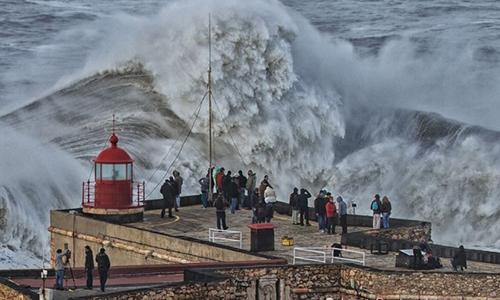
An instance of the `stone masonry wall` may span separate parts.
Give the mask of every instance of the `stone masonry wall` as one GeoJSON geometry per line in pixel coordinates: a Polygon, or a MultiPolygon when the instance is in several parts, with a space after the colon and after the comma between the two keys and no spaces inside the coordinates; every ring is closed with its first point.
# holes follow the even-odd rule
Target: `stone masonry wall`
{"type": "Polygon", "coordinates": [[[256,299],[291,300],[308,299],[312,300],[339,299],[381,299],[385,300],[396,299],[425,299],[442,300],[446,299],[469,300],[500,300],[500,274],[486,274],[427,272],[397,272],[381,271],[349,265],[327,264],[325,265],[303,265],[261,268],[243,268],[221,269],[212,270],[216,280],[198,281],[194,283],[179,284],[149,289],[124,292],[117,294],[88,298],[97,300],[104,299],[120,300],[139,299],[155,300],[194,299],[256,299]]]}
{"type": "Polygon", "coordinates": [[[410,241],[419,242],[423,240],[427,242],[431,241],[431,223],[422,223],[421,225],[404,227],[400,227],[380,230],[373,230],[365,231],[366,234],[374,236],[381,238],[389,239],[410,241]]]}
{"type": "Polygon", "coordinates": [[[345,286],[354,287],[354,290],[372,295],[376,298],[389,299],[409,299],[415,296],[424,296],[443,297],[440,299],[446,299],[453,296],[460,297],[481,297],[491,299],[500,297],[500,274],[485,274],[430,272],[384,272],[370,271],[349,267],[342,268],[341,284],[345,286]]]}
{"type": "Polygon", "coordinates": [[[25,295],[22,293],[10,287],[4,282],[0,282],[0,299],[5,299],[26,300],[34,300],[39,298],[35,298],[31,297],[34,295],[28,296],[30,295],[25,295]]]}

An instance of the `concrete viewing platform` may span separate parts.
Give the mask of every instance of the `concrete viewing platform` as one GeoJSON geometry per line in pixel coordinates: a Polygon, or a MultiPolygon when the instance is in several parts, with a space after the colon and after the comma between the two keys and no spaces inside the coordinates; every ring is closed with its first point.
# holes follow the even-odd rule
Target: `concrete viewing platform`
{"type": "MultiPolygon", "coordinates": [[[[184,280],[183,271],[185,267],[204,267],[246,265],[241,262],[227,262],[173,263],[161,265],[129,266],[119,266],[113,265],[114,257],[110,254],[111,268],[105,294],[141,288],[150,288],[158,285],[170,283],[180,283],[184,280]]],[[[202,209],[200,205],[193,205],[180,207],[180,211],[174,213],[174,218],[160,218],[160,209],[154,209],[146,210],[142,221],[126,224],[126,227],[200,240],[208,244],[210,228],[216,228],[216,217],[215,208],[202,209]]],[[[341,243],[341,227],[337,224],[336,229],[337,234],[330,235],[319,231],[316,222],[311,222],[311,226],[292,225],[291,216],[275,213],[272,222],[276,227],[274,231],[274,251],[263,251],[257,253],[270,258],[253,263],[277,262],[279,258],[285,260],[289,264],[293,264],[295,247],[318,247],[329,248],[334,243],[341,243]],[[283,236],[293,238],[294,246],[281,245],[283,236]]],[[[442,259],[443,268],[438,269],[417,271],[409,269],[395,267],[396,251],[383,255],[370,254],[370,249],[364,249],[348,246],[346,250],[353,250],[365,253],[365,266],[384,271],[417,272],[453,272],[448,258],[442,259]]],[[[72,269],[73,276],[66,271],[69,278],[64,284],[68,287],[76,286],[78,288],[61,291],[54,290],[54,299],[58,300],[103,295],[99,288],[98,270],[94,270],[94,290],[84,290],[85,282],[83,268],[77,267],[72,269]]],[[[252,211],[247,209],[241,209],[232,214],[226,209],[226,222],[230,231],[241,232],[242,240],[241,250],[251,250],[251,229],[252,211]]],[[[31,276],[13,275],[10,282],[25,287],[36,294],[42,285],[42,280],[31,276]]],[[[500,264],[492,264],[468,261],[468,268],[464,273],[500,273],[500,264]]],[[[347,232],[354,232],[367,230],[371,228],[349,226],[347,232]]],[[[223,244],[228,247],[240,249],[240,243],[232,241],[223,244]]],[[[45,283],[45,287],[52,287],[55,278],[49,276],[45,283]]],[[[297,264],[310,264],[315,262],[307,261],[297,261],[297,264]]]]}

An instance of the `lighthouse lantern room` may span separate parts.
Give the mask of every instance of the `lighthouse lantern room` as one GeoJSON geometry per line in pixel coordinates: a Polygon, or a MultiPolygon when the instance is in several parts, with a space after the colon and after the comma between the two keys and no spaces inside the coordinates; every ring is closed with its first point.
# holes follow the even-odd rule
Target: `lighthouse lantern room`
{"type": "Polygon", "coordinates": [[[125,150],[117,147],[118,139],[114,131],[114,119],[113,122],[113,133],[109,139],[111,146],[103,150],[94,160],[94,182],[88,181],[83,183],[82,200],[82,204],[83,212],[94,215],[98,218],[122,223],[133,222],[143,219],[145,197],[144,182],[138,183],[133,182],[133,160],[125,150]]]}

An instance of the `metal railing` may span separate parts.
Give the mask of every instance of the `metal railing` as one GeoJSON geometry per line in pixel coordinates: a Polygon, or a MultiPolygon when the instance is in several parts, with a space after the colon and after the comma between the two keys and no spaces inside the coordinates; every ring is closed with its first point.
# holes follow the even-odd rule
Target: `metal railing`
{"type": "Polygon", "coordinates": [[[220,230],[222,229],[209,228],[209,241],[215,243],[217,241],[231,243],[239,243],[239,248],[242,249],[242,232],[240,231],[220,230]],[[238,238],[230,238],[236,236],[234,235],[238,235],[238,238]]]}
{"type": "Polygon", "coordinates": [[[345,249],[340,248],[314,247],[295,247],[293,254],[293,264],[295,265],[297,260],[302,260],[321,263],[334,262],[334,260],[349,261],[349,262],[362,263],[363,266],[365,266],[365,253],[363,252],[345,249]],[[334,251],[341,251],[341,256],[334,256],[334,251]],[[362,258],[352,258],[351,255],[356,257],[358,254],[362,258]],[[305,253],[299,256],[300,252],[305,253]],[[349,255],[349,257],[345,257],[345,254],[349,255]]]}
{"type": "MultiPolygon", "coordinates": [[[[145,181],[141,182],[131,182],[130,187],[130,191],[132,198],[132,206],[140,207],[145,206],[145,181]]],[[[95,202],[95,195],[96,191],[95,187],[96,183],[95,181],[88,181],[82,183],[82,205],[93,205],[95,202]]],[[[101,196],[107,194],[112,195],[112,192],[105,193],[101,192],[100,193],[101,196]]]]}

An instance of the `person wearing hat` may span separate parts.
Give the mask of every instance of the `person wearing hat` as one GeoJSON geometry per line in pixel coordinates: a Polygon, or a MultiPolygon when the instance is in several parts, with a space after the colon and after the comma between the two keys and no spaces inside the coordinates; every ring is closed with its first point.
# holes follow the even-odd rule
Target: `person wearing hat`
{"type": "Polygon", "coordinates": [[[93,257],[93,253],[90,247],[90,246],[87,245],[84,247],[85,251],[85,265],[86,281],[86,287],[83,289],[89,289],[89,290],[93,288],[93,272],[94,266],[93,257]]]}
{"type": "Polygon", "coordinates": [[[105,290],[105,286],[107,279],[108,273],[110,266],[110,261],[108,256],[105,252],[105,248],[101,248],[99,253],[96,256],[96,261],[98,266],[98,270],[100,281],[100,287],[102,292],[106,291],[105,290]]]}

